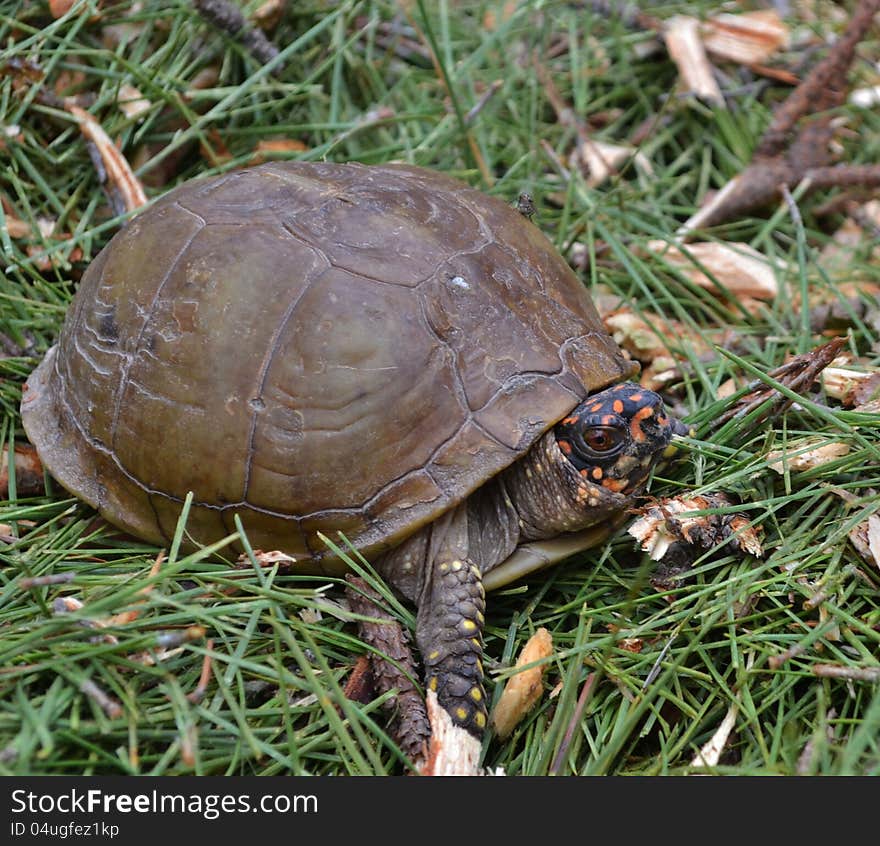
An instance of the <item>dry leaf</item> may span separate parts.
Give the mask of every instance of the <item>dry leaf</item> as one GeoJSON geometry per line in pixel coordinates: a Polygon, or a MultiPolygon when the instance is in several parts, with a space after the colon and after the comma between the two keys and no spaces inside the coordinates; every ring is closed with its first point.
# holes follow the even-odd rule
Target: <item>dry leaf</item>
{"type": "Polygon", "coordinates": [[[82,134],[96,146],[103,162],[111,186],[118,191],[127,211],[132,211],[146,204],[147,200],[142,186],[135,176],[126,160],[97,121],[85,110],[68,98],[64,102],[65,107],[77,120],[82,134]]]}
{"type": "MultiPolygon", "coordinates": [[[[539,700],[543,689],[542,682],[545,665],[541,664],[516,673],[509,678],[493,712],[492,719],[496,732],[500,738],[507,737],[539,700]]],[[[546,628],[540,628],[532,636],[523,649],[515,666],[520,668],[550,656],[553,650],[552,637],[546,628]]]]}
{"type": "Polygon", "coordinates": [[[774,451],[768,454],[767,459],[768,467],[779,474],[783,474],[788,471],[800,472],[821,466],[848,454],[850,450],[850,444],[840,442],[807,441],[796,445],[790,445],[788,449],[774,451]]]}
{"type": "Polygon", "coordinates": [[[721,492],[687,498],[683,497],[664,499],[647,508],[641,517],[632,524],[627,531],[655,561],[661,560],[673,544],[683,543],[709,549],[727,540],[741,551],[759,557],[763,555],[763,550],[756,530],[747,518],[737,513],[692,515],[691,512],[730,506],[730,502],[721,492]]]}
{"type": "Polygon", "coordinates": [[[716,81],[700,37],[700,22],[695,18],[687,16],[673,16],[667,23],[664,33],[664,38],[669,55],[678,68],[682,89],[715,106],[724,106],[724,98],[716,81]]]}
{"type": "Polygon", "coordinates": [[[785,269],[785,263],[777,261],[773,263],[755,249],[743,243],[718,241],[692,243],[683,249],[662,240],[648,241],[648,248],[664,258],[694,283],[708,290],[718,292],[719,284],[739,298],[748,297],[763,300],[773,300],[779,292],[775,269],[785,269]]]}
{"type": "Polygon", "coordinates": [[[749,65],[765,62],[777,52],[789,46],[789,29],[774,10],[760,10],[741,14],[720,14],[707,20],[701,27],[702,42],[706,50],[716,58],[749,65]]]}

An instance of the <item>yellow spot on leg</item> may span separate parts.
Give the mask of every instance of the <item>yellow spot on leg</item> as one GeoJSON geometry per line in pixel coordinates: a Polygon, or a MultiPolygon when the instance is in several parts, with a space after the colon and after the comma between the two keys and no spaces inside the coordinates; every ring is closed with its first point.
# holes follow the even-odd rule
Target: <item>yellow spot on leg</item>
{"type": "Polygon", "coordinates": [[[486,724],[486,715],[481,712],[477,712],[474,716],[474,721],[478,728],[484,728],[486,724]]]}
{"type": "Polygon", "coordinates": [[[477,624],[471,620],[466,619],[462,621],[461,626],[463,630],[468,632],[472,632],[477,630],[477,624]]]}
{"type": "Polygon", "coordinates": [[[454,560],[452,563],[452,567],[453,571],[457,572],[461,570],[463,566],[462,562],[459,560],[454,560]]]}
{"type": "Polygon", "coordinates": [[[468,715],[467,709],[460,707],[456,709],[456,715],[460,721],[465,721],[468,715]]]}
{"type": "Polygon", "coordinates": [[[438,687],[438,681],[437,677],[433,677],[428,681],[428,686],[430,690],[436,692],[438,687]]]}
{"type": "Polygon", "coordinates": [[[477,687],[475,687],[470,690],[470,695],[473,700],[478,702],[482,700],[482,695],[483,697],[482,691],[477,687]]]}
{"type": "Polygon", "coordinates": [[[434,650],[428,655],[428,659],[430,660],[434,660],[440,657],[440,650],[434,650]]]}

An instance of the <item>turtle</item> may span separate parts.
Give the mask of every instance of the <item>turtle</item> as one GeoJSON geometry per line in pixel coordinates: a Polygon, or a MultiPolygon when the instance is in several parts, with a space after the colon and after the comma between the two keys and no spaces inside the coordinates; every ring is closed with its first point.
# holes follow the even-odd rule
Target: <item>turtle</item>
{"type": "Polygon", "coordinates": [[[21,411],[24,428],[51,477],[118,527],[158,546],[168,544],[188,498],[187,542],[197,547],[235,534],[237,516],[251,547],[285,551],[303,572],[340,576],[346,564],[323,540],[342,536],[371,561],[382,578],[416,609],[416,641],[423,663],[423,680],[455,725],[480,738],[488,721],[481,654],[486,591],[594,545],[616,527],[683,424],[666,412],[661,397],[632,381],[637,369],[607,333],[582,282],[540,230],[510,204],[444,174],[410,165],[290,161],[270,163],[185,182],[133,217],[88,265],[58,338],[24,385],[21,411]]]}

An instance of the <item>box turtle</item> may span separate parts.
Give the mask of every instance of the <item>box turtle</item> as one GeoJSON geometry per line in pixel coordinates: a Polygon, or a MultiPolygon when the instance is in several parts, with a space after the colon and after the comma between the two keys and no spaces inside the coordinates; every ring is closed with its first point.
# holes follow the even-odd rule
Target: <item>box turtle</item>
{"type": "Polygon", "coordinates": [[[276,162],[180,185],[134,218],[92,262],[70,307],[59,340],[26,382],[21,409],[25,429],[52,477],[112,523],[149,542],[168,543],[189,491],[194,495],[186,531],[194,544],[208,544],[233,533],[237,514],[253,547],[285,550],[308,572],[336,574],[343,568],[319,538],[340,532],[370,559],[389,584],[417,607],[417,637],[426,683],[455,723],[478,737],[487,721],[481,662],[484,590],[570,555],[608,535],[681,424],[666,415],[659,396],[626,381],[634,370],[604,329],[584,287],[543,234],[513,207],[440,174],[410,166],[276,162]]]}

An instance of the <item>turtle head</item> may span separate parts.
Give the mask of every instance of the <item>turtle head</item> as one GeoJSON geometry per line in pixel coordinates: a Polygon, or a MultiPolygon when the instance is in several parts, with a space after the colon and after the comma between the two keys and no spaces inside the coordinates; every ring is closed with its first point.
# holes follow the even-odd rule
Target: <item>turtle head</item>
{"type": "Polygon", "coordinates": [[[688,434],[688,427],[666,413],[660,396],[633,383],[622,383],[587,398],[556,426],[554,432],[558,447],[582,477],[595,485],[625,496],[637,493],[647,478],[653,466],[666,450],[675,435],[688,434]]]}

